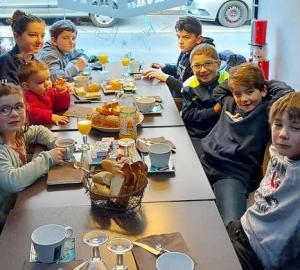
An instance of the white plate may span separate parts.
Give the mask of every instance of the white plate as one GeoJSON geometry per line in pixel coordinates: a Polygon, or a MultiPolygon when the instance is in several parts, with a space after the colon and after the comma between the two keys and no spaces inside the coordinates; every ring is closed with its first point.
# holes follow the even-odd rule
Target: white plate
{"type": "MultiPolygon", "coordinates": [[[[107,132],[111,132],[111,133],[115,132],[119,132],[119,128],[110,128],[95,126],[93,125],[92,127],[100,131],[107,132]]],[[[137,124],[139,125],[144,119],[144,115],[142,113],[138,112],[137,113],[139,114],[138,118],[139,120],[137,124]]]]}

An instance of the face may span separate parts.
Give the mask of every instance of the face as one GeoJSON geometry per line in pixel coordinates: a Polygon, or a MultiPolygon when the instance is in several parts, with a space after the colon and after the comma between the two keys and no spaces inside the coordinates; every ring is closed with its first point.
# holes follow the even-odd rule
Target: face
{"type": "Polygon", "coordinates": [[[193,34],[183,30],[179,31],[176,31],[176,33],[178,40],[178,45],[180,49],[181,52],[191,52],[194,47],[202,42],[203,37],[200,35],[196,37],[195,34],[193,34]]]}
{"type": "Polygon", "coordinates": [[[280,155],[285,156],[291,159],[300,159],[300,121],[296,122],[289,120],[288,114],[285,110],[281,118],[280,116],[276,117],[274,121],[271,126],[272,134],[272,143],[280,155]]]}
{"type": "Polygon", "coordinates": [[[36,94],[41,96],[43,95],[51,88],[52,84],[51,80],[50,79],[50,73],[48,69],[47,70],[43,70],[31,76],[30,77],[27,82],[22,83],[22,85],[23,89],[30,90],[36,94]]]}
{"type": "Polygon", "coordinates": [[[22,54],[36,54],[40,51],[43,46],[44,42],[45,30],[45,26],[43,23],[37,22],[32,22],[28,24],[28,25],[25,32],[23,32],[20,36],[16,33],[14,33],[14,37],[17,44],[22,54]]]}
{"type": "Polygon", "coordinates": [[[68,53],[73,51],[75,49],[76,43],[76,33],[71,31],[65,31],[65,30],[60,34],[59,34],[57,38],[54,38],[54,37],[51,39],[53,44],[61,51],[64,53],[68,53]]]}
{"type": "Polygon", "coordinates": [[[235,101],[238,107],[245,112],[250,112],[255,108],[261,103],[263,97],[267,95],[267,91],[265,87],[261,92],[257,89],[248,87],[243,85],[235,85],[233,88],[232,93],[235,101]]]}
{"type": "Polygon", "coordinates": [[[21,109],[19,108],[25,107],[24,100],[22,96],[17,94],[12,94],[14,95],[2,96],[0,99],[0,112],[4,112],[7,111],[7,108],[14,108],[9,115],[5,116],[0,114],[0,119],[1,123],[0,128],[0,133],[1,133],[5,136],[15,132],[21,129],[24,125],[26,118],[26,110],[20,111],[21,109]],[[16,111],[19,110],[19,113],[16,111]]]}
{"type": "Polygon", "coordinates": [[[191,64],[193,72],[201,83],[207,85],[211,84],[216,78],[217,76],[217,72],[220,66],[221,62],[210,57],[205,55],[193,55],[191,64]]]}

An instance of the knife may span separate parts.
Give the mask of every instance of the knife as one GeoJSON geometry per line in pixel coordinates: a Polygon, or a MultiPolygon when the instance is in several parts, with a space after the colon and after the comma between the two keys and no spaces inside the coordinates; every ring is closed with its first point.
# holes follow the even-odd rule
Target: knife
{"type": "Polygon", "coordinates": [[[156,256],[160,255],[161,253],[160,251],[152,247],[145,244],[139,242],[133,241],[133,244],[142,248],[155,255],[156,256]]]}
{"type": "Polygon", "coordinates": [[[98,103],[106,103],[104,101],[96,100],[75,100],[74,103],[77,104],[83,104],[98,103]]]}

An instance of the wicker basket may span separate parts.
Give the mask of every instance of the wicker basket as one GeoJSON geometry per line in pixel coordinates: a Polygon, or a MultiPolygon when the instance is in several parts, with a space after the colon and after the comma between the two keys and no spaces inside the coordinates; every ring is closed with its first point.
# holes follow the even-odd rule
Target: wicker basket
{"type": "Polygon", "coordinates": [[[102,196],[91,191],[91,188],[92,182],[90,177],[87,177],[83,182],[83,184],[91,200],[92,205],[95,206],[103,207],[112,209],[123,210],[132,210],[140,206],[144,193],[144,191],[148,183],[147,179],[146,179],[144,184],[139,190],[120,196],[113,196],[105,197],[107,196],[102,196]],[[116,202],[121,202],[120,201],[124,203],[119,204],[121,203],[116,204],[116,202]]]}

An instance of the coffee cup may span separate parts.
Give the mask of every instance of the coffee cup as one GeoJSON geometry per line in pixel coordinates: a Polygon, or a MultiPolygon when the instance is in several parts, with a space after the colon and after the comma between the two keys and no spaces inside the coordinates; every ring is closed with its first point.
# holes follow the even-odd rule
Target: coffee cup
{"type": "Polygon", "coordinates": [[[168,166],[169,161],[171,153],[172,148],[168,144],[156,143],[148,146],[149,157],[150,159],[151,165],[157,168],[162,168],[168,166]]]}
{"type": "Polygon", "coordinates": [[[155,103],[155,98],[151,97],[141,97],[136,100],[136,102],[137,106],[142,113],[151,112],[153,110],[155,103]]]}
{"type": "Polygon", "coordinates": [[[38,260],[43,263],[52,263],[57,261],[60,259],[64,244],[67,239],[72,237],[73,233],[73,229],[69,226],[65,227],[55,224],[49,224],[40,227],[33,231],[31,238],[38,260]]]}
{"type": "Polygon", "coordinates": [[[138,73],[140,72],[140,68],[141,64],[140,61],[134,60],[130,62],[130,69],[131,73],[138,73]]]}
{"type": "Polygon", "coordinates": [[[76,143],[74,139],[68,138],[62,138],[55,141],[55,146],[61,148],[66,148],[66,152],[63,158],[65,162],[66,161],[70,161],[73,157],[73,155],[75,148],[75,143],[76,143]]]}
{"type": "Polygon", "coordinates": [[[193,270],[194,268],[194,264],[192,259],[187,255],[183,253],[179,252],[168,252],[170,253],[165,253],[158,257],[156,261],[156,266],[157,270],[171,270],[169,269],[176,270],[193,270]]]}
{"type": "Polygon", "coordinates": [[[88,76],[79,75],[81,76],[76,76],[72,79],[74,79],[74,84],[75,88],[78,87],[82,87],[86,88],[88,86],[89,80],[88,76]]]}

